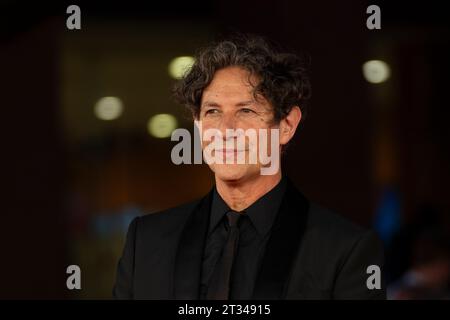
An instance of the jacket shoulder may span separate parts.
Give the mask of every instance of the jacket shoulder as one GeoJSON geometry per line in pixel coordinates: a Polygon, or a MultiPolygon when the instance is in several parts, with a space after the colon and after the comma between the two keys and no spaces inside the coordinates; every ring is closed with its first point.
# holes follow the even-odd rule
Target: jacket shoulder
{"type": "Polygon", "coordinates": [[[141,231],[145,232],[150,231],[157,234],[162,231],[166,231],[175,228],[179,228],[186,220],[189,216],[196,208],[200,203],[203,199],[198,199],[191,202],[152,213],[146,214],[137,218],[137,228],[141,231]]]}
{"type": "Polygon", "coordinates": [[[380,251],[382,246],[381,241],[376,233],[372,230],[358,225],[343,216],[315,203],[310,203],[310,207],[308,213],[308,220],[303,239],[308,251],[313,249],[310,253],[315,255],[314,250],[320,250],[320,256],[328,261],[332,261],[337,265],[342,265],[360,243],[370,242],[376,252],[380,251]]]}
{"type": "Polygon", "coordinates": [[[365,245],[372,254],[381,256],[383,250],[381,240],[375,231],[358,225],[341,215],[319,205],[311,202],[308,217],[308,221],[304,239],[315,248],[320,250],[322,254],[329,261],[334,261],[336,265],[341,266],[345,263],[349,256],[355,252],[360,245],[365,245]]]}
{"type": "Polygon", "coordinates": [[[300,290],[305,297],[321,297],[337,299],[385,299],[384,284],[381,290],[369,290],[365,283],[368,277],[367,268],[372,265],[383,267],[384,261],[382,243],[374,231],[361,227],[342,216],[314,203],[310,203],[307,226],[303,237],[298,266],[298,278],[296,282],[302,290],[300,290]]]}
{"type": "Polygon", "coordinates": [[[318,204],[311,202],[310,205],[308,219],[308,227],[322,233],[325,236],[337,239],[340,238],[346,239],[351,238],[358,237],[370,230],[358,225],[341,215],[318,204]]]}

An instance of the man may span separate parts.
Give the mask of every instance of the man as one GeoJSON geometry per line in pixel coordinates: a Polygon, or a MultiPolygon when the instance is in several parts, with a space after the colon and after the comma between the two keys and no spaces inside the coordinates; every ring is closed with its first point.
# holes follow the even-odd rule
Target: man
{"type": "Polygon", "coordinates": [[[190,109],[201,132],[216,130],[215,139],[207,139],[201,133],[203,150],[208,149],[215,160],[208,163],[215,176],[215,186],[204,198],[189,204],[137,218],[130,225],[123,254],[119,262],[116,282],[113,293],[116,298],[125,299],[385,299],[385,290],[380,272],[383,262],[382,246],[374,233],[358,227],[341,217],[307,200],[277,166],[270,174],[263,174],[263,169],[271,165],[260,159],[262,148],[278,164],[282,152],[295,133],[301,119],[310,90],[309,82],[302,62],[297,56],[280,52],[260,37],[242,36],[206,47],[196,58],[196,62],[174,89],[176,98],[190,109]],[[247,137],[242,144],[242,131],[256,130],[256,140],[247,137]],[[256,153],[257,161],[249,161],[256,153]],[[239,156],[244,162],[236,162],[239,156]]]}

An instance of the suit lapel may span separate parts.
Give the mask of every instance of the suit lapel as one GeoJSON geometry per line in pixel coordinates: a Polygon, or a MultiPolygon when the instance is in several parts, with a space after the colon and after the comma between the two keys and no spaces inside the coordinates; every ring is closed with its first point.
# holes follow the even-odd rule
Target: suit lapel
{"type": "Polygon", "coordinates": [[[213,193],[212,190],[207,196],[203,198],[197,207],[189,216],[183,229],[179,242],[175,260],[174,273],[174,299],[180,299],[192,300],[199,298],[200,284],[200,278],[202,266],[203,251],[204,249],[209,222],[211,202],[213,193]]]}
{"type": "Polygon", "coordinates": [[[306,221],[309,204],[302,194],[298,192],[292,182],[288,180],[288,185],[270,235],[262,262],[256,281],[253,294],[253,299],[282,299],[285,297],[291,269],[295,260],[304,230],[306,225],[306,221]]]}

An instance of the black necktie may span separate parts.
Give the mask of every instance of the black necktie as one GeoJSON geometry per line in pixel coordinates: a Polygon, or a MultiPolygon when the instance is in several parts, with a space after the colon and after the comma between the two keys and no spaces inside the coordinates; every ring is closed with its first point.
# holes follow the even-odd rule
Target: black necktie
{"type": "Polygon", "coordinates": [[[238,221],[241,216],[242,215],[234,211],[230,211],[226,214],[227,220],[227,228],[228,232],[227,239],[220,258],[216,265],[208,288],[207,299],[212,300],[225,300],[229,299],[230,279],[231,271],[233,264],[233,260],[237,249],[239,236],[238,221]]]}

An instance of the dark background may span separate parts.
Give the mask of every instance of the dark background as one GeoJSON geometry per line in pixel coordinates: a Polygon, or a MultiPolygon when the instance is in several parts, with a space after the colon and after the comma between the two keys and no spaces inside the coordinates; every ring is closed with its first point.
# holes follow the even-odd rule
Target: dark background
{"type": "MultiPolygon", "coordinates": [[[[215,0],[217,1],[122,3],[76,1],[54,5],[7,1],[1,2],[0,42],[2,170],[2,221],[0,225],[0,298],[109,298],[112,287],[117,259],[120,254],[127,225],[133,216],[149,213],[200,197],[212,187],[213,177],[206,166],[175,166],[170,160],[171,140],[152,138],[145,129],[147,118],[157,113],[171,113],[177,117],[180,127],[192,128],[184,110],[170,99],[170,88],[173,82],[166,72],[168,61],[179,55],[192,55],[201,46],[232,31],[249,32],[265,36],[292,50],[311,56],[312,98],[307,115],[284,160],[284,170],[309,198],[337,211],[357,223],[378,230],[386,245],[388,281],[394,285],[409,270],[442,260],[437,290],[448,290],[448,247],[450,200],[449,192],[450,170],[448,80],[450,49],[448,15],[441,1],[413,4],[406,1],[321,1],[215,0]],[[125,107],[122,118],[106,123],[95,118],[92,109],[97,99],[108,95],[121,96],[125,107]],[[362,64],[371,59],[384,60],[391,67],[391,78],[380,84],[372,84],[363,79],[362,64]],[[82,291],[72,292],[66,289],[66,266],[77,264],[82,268],[82,291]],[[66,30],[66,7],[77,3],[81,9],[82,30],[66,30]],[[382,30],[368,30],[366,9],[372,3],[381,7],[382,30]]],[[[415,298],[421,295],[406,294],[403,298],[415,298]]]]}

